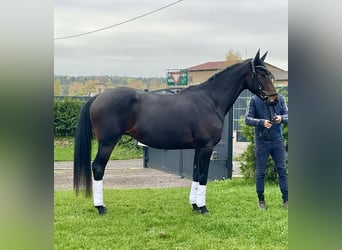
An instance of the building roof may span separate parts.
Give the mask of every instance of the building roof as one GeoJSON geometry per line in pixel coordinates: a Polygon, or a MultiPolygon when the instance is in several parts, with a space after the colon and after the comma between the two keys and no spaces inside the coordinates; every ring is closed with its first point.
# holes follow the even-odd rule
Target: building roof
{"type": "MultiPolygon", "coordinates": [[[[187,69],[190,71],[198,71],[215,70],[220,70],[227,66],[228,66],[226,61],[211,61],[213,62],[208,62],[190,67],[187,69]]],[[[281,69],[280,68],[270,64],[269,63],[265,63],[266,65],[274,68],[281,71],[285,71],[281,69]]],[[[286,70],[285,72],[287,72],[286,70]]]]}
{"type": "Polygon", "coordinates": [[[198,71],[211,70],[215,70],[222,69],[225,65],[225,61],[215,61],[213,62],[208,62],[194,66],[193,66],[187,69],[190,71],[198,71]]]}

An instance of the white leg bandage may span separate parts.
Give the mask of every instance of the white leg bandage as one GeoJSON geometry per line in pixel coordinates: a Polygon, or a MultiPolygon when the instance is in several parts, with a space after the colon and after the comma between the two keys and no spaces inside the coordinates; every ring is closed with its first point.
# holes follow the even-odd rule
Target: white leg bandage
{"type": "Polygon", "coordinates": [[[189,199],[190,204],[194,204],[196,203],[196,199],[198,191],[199,182],[192,181],[191,188],[190,192],[189,199]]]}
{"type": "Polygon", "coordinates": [[[105,206],[103,202],[103,180],[98,181],[94,180],[93,181],[93,194],[94,206],[105,206]]]}
{"type": "Polygon", "coordinates": [[[206,185],[199,185],[198,187],[198,191],[196,200],[196,204],[198,207],[202,207],[206,205],[206,185]]]}

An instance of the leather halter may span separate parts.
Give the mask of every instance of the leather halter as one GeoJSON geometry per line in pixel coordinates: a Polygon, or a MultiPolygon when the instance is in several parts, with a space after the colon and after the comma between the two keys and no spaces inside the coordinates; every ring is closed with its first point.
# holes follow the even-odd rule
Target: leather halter
{"type": "Polygon", "coordinates": [[[269,97],[278,95],[278,93],[277,92],[269,93],[269,94],[263,89],[263,85],[262,82],[256,73],[256,69],[259,68],[263,70],[268,74],[266,75],[272,75],[272,73],[265,67],[260,65],[256,66],[253,65],[253,61],[251,61],[253,75],[252,76],[252,82],[255,78],[255,80],[257,84],[258,94],[257,94],[259,97],[265,101],[267,101],[267,100],[269,97]]]}

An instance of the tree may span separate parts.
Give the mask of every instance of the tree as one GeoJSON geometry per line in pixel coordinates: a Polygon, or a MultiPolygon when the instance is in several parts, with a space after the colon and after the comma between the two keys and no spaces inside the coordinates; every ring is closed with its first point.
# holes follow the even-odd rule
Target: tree
{"type": "Polygon", "coordinates": [[[128,81],[128,86],[135,89],[146,89],[147,87],[147,83],[142,81],[141,79],[130,78],[128,81]]]}
{"type": "Polygon", "coordinates": [[[54,96],[57,96],[62,94],[62,91],[63,89],[61,84],[60,81],[55,79],[54,82],[54,96]]]}
{"type": "Polygon", "coordinates": [[[89,80],[84,83],[84,94],[86,95],[90,95],[92,93],[96,93],[96,86],[101,84],[100,81],[101,80],[89,80]]]}
{"type": "Polygon", "coordinates": [[[241,55],[240,52],[236,51],[236,53],[234,50],[230,49],[226,55],[225,67],[226,66],[228,66],[239,62],[242,61],[241,55]]]}
{"type": "Polygon", "coordinates": [[[85,89],[84,88],[84,84],[80,82],[74,82],[69,85],[69,95],[72,96],[81,96],[88,95],[85,89]]]}

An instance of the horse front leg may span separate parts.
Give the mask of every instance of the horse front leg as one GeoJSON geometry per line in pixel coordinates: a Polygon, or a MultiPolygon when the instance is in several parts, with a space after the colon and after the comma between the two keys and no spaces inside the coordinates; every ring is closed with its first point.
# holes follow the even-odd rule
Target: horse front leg
{"type": "Polygon", "coordinates": [[[107,144],[99,143],[98,150],[96,157],[92,165],[93,177],[93,200],[95,208],[97,208],[99,215],[104,215],[107,211],[107,210],[104,203],[103,194],[103,178],[105,170],[106,165],[113,150],[114,146],[114,144],[107,144]]]}
{"type": "MultiPolygon", "coordinates": [[[[210,157],[212,153],[213,149],[211,148],[200,148],[197,152],[198,164],[195,172],[195,167],[194,169],[193,180],[193,181],[192,185],[197,186],[194,183],[198,182],[195,206],[193,205],[194,210],[197,210],[203,214],[207,213],[209,212],[206,207],[206,187],[208,176],[209,167],[210,161],[210,157]],[[195,177],[195,173],[196,171],[197,173],[197,177],[195,177]]],[[[190,194],[191,196],[191,191],[190,194]]]]}

